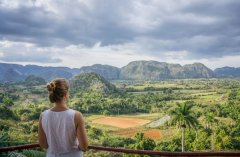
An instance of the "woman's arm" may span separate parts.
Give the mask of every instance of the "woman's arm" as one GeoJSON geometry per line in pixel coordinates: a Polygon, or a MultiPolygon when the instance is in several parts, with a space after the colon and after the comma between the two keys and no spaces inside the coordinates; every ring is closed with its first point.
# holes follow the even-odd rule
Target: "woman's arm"
{"type": "Polygon", "coordinates": [[[38,134],[39,144],[41,148],[46,148],[47,150],[48,147],[48,145],[47,141],[46,136],[42,127],[42,114],[40,114],[40,116],[38,126],[38,134]]]}
{"type": "Polygon", "coordinates": [[[84,125],[84,121],[83,117],[81,113],[77,111],[75,111],[75,122],[76,126],[77,136],[79,143],[80,148],[82,151],[86,151],[88,146],[88,141],[86,131],[84,125]]]}

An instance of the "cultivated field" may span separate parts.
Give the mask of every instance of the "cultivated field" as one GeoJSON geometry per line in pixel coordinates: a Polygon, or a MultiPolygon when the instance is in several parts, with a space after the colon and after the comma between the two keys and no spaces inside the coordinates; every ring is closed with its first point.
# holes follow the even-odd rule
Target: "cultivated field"
{"type": "Polygon", "coordinates": [[[128,137],[132,137],[138,132],[142,132],[144,133],[144,137],[149,138],[156,140],[158,140],[162,138],[162,134],[160,130],[158,129],[153,129],[145,130],[142,128],[133,128],[129,129],[123,129],[116,131],[111,132],[116,135],[124,136],[128,137]]]}
{"type": "Polygon", "coordinates": [[[108,125],[120,128],[128,128],[141,126],[146,124],[152,121],[148,120],[135,118],[131,118],[115,117],[103,117],[101,118],[95,119],[91,122],[94,123],[99,124],[108,125]]]}
{"type": "Polygon", "coordinates": [[[149,124],[153,123],[159,120],[161,120],[160,115],[161,114],[139,114],[135,115],[123,115],[115,117],[107,116],[99,116],[93,115],[88,117],[88,119],[91,124],[91,126],[97,127],[103,129],[109,133],[110,134],[122,136],[127,137],[133,137],[136,133],[140,132],[144,133],[144,137],[146,138],[150,138],[156,140],[162,139],[163,137],[161,130],[156,128],[151,128],[145,127],[149,124]]]}

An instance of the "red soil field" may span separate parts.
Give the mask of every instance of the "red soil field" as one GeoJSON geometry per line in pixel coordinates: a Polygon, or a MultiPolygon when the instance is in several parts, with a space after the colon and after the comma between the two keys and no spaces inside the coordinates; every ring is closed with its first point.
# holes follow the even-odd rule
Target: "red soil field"
{"type": "Polygon", "coordinates": [[[120,128],[127,128],[141,126],[150,122],[152,121],[148,120],[135,118],[131,118],[115,117],[104,117],[102,118],[96,119],[91,122],[94,123],[106,125],[108,125],[120,128]]]}
{"type": "Polygon", "coordinates": [[[144,136],[151,139],[158,140],[156,139],[161,139],[162,135],[161,137],[161,131],[157,129],[152,129],[144,131],[144,136]]]}
{"type": "Polygon", "coordinates": [[[144,130],[140,128],[134,128],[132,129],[125,129],[112,132],[114,134],[128,137],[132,137],[138,132],[142,132],[144,133],[144,137],[147,138],[149,138],[155,140],[161,139],[162,135],[160,130],[156,129],[144,130]]]}

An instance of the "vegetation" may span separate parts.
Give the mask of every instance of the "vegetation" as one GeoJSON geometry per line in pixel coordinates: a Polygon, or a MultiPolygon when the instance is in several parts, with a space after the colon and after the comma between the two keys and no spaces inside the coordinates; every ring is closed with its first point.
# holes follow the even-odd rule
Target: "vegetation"
{"type": "MultiPolygon", "coordinates": [[[[188,151],[231,151],[240,150],[240,80],[234,79],[196,79],[176,80],[154,81],[129,81],[115,80],[110,83],[100,76],[93,73],[85,75],[81,74],[70,81],[72,85],[71,96],[68,106],[83,113],[85,118],[87,131],[91,145],[99,145],[115,147],[121,147],[133,149],[143,149],[167,151],[181,151],[184,142],[184,149],[188,151]],[[94,120],[104,117],[120,117],[144,119],[154,122],[154,126],[150,128],[148,124],[130,128],[123,129],[115,126],[93,123],[94,120]],[[157,129],[161,132],[160,139],[149,138],[145,136],[150,129],[157,129]],[[170,121],[161,118],[170,116],[170,121]],[[131,130],[131,134],[126,133],[131,130]]],[[[45,85],[37,84],[28,85],[22,82],[14,83],[9,83],[5,82],[0,84],[0,146],[15,145],[25,143],[33,143],[37,142],[37,124],[40,113],[51,106],[48,100],[47,91],[45,85]]],[[[95,152],[90,150],[84,154],[89,157],[96,156],[104,156],[108,157],[117,156],[138,156],[136,155],[126,155],[118,153],[102,152],[95,152]]],[[[30,153],[40,154],[45,151],[39,149],[31,151],[21,151],[11,152],[12,156],[21,154],[27,156],[31,156],[30,153]]]]}
{"type": "Polygon", "coordinates": [[[183,104],[177,104],[177,107],[173,110],[170,111],[170,116],[172,117],[171,122],[173,124],[177,126],[182,129],[182,152],[186,151],[185,150],[184,148],[185,132],[185,128],[190,127],[188,128],[195,127],[199,124],[198,123],[196,116],[194,116],[191,109],[192,109],[193,105],[189,103],[185,103],[183,104]]]}

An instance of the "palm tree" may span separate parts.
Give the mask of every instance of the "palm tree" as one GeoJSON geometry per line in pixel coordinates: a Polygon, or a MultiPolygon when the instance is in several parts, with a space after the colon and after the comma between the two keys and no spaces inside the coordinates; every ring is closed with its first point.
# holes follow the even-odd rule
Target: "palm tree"
{"type": "Polygon", "coordinates": [[[204,120],[206,124],[206,128],[211,130],[211,149],[214,150],[214,145],[213,141],[214,143],[213,136],[213,128],[212,130],[213,124],[218,122],[217,118],[216,120],[213,114],[213,112],[207,112],[205,115],[204,120]]]}
{"type": "Polygon", "coordinates": [[[192,104],[188,104],[184,103],[185,104],[177,104],[177,107],[173,110],[170,111],[171,120],[171,124],[176,126],[182,129],[182,152],[186,151],[185,150],[184,148],[185,132],[185,128],[189,128],[194,127],[195,129],[198,124],[198,121],[196,117],[193,114],[192,110],[191,110],[193,106],[192,104]]]}

